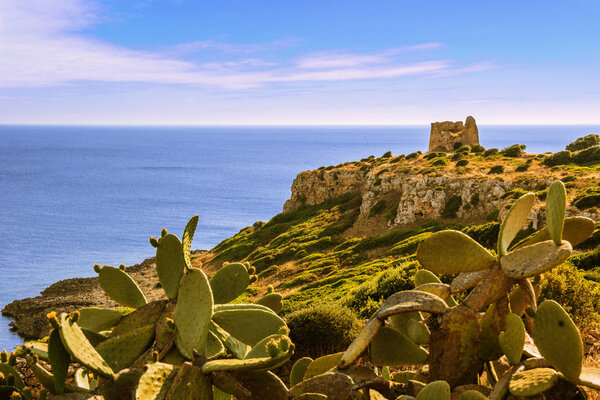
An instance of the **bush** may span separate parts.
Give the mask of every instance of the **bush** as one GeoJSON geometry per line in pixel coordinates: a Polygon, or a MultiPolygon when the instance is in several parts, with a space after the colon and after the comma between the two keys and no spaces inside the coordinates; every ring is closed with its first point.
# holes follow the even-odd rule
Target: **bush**
{"type": "Polygon", "coordinates": [[[418,152],[414,152],[407,155],[406,157],[407,161],[409,159],[415,159],[419,157],[422,153],[421,151],[416,151],[418,152]]]}
{"type": "Polygon", "coordinates": [[[387,152],[383,154],[382,158],[390,158],[392,156],[392,152],[391,151],[387,151],[387,152]]]}
{"type": "Polygon", "coordinates": [[[389,222],[391,222],[395,220],[397,215],[398,206],[395,207],[387,211],[384,215],[384,219],[389,222]]]}
{"type": "Polygon", "coordinates": [[[499,231],[500,225],[498,222],[491,222],[481,225],[466,227],[461,231],[466,234],[472,238],[486,248],[495,249],[499,231]]]}
{"type": "Polygon", "coordinates": [[[524,172],[528,170],[530,166],[530,164],[521,164],[514,170],[517,172],[524,172]]]}
{"type": "Polygon", "coordinates": [[[445,207],[441,215],[442,218],[457,218],[457,212],[462,204],[462,200],[461,196],[453,196],[446,199],[445,207]]]}
{"type": "Polygon", "coordinates": [[[596,249],[591,251],[575,255],[570,257],[569,260],[573,265],[579,269],[584,270],[590,270],[600,266],[600,249],[596,249]]]}
{"type": "Polygon", "coordinates": [[[579,209],[584,210],[596,206],[600,206],[600,187],[590,187],[575,197],[573,201],[573,205],[579,209]]]}
{"type": "Polygon", "coordinates": [[[499,154],[499,150],[496,148],[491,148],[487,150],[483,153],[484,157],[487,157],[499,154]]]}
{"type": "Polygon", "coordinates": [[[462,146],[457,149],[456,150],[457,153],[467,153],[471,152],[471,147],[469,145],[465,145],[463,146],[462,146]]]}
{"type": "Polygon", "coordinates": [[[594,146],[589,148],[573,153],[573,161],[578,165],[583,165],[592,163],[596,163],[600,161],[600,146],[594,146]]]}
{"type": "Polygon", "coordinates": [[[344,351],[352,341],[358,332],[359,324],[355,313],[351,309],[338,305],[334,305],[327,303],[320,303],[291,313],[285,318],[290,331],[289,335],[296,347],[294,356],[298,358],[308,356],[314,358],[333,353],[344,351]]]}
{"type": "Polygon", "coordinates": [[[431,160],[430,163],[431,166],[444,166],[448,165],[448,161],[446,157],[440,157],[431,160]]]}
{"type": "Polygon", "coordinates": [[[583,275],[572,265],[564,264],[545,274],[540,283],[541,285],[540,301],[547,299],[551,299],[560,303],[571,316],[580,329],[584,330],[600,320],[600,289],[598,285],[585,279],[583,275]]]}
{"type": "Polygon", "coordinates": [[[463,153],[455,153],[451,156],[451,160],[453,161],[457,161],[465,158],[465,154],[463,153]]]}
{"type": "Polygon", "coordinates": [[[523,154],[524,149],[525,150],[526,146],[524,145],[515,144],[504,149],[500,152],[503,156],[508,157],[514,158],[517,157],[521,157],[523,154]]]}
{"type": "Polygon", "coordinates": [[[487,150],[480,144],[476,144],[471,147],[471,152],[476,154],[483,153],[487,150]]]}
{"type": "Polygon", "coordinates": [[[465,166],[469,164],[469,161],[465,159],[463,159],[458,161],[457,161],[455,165],[456,167],[460,167],[465,166]]]}
{"type": "Polygon", "coordinates": [[[435,158],[441,157],[445,157],[447,155],[443,152],[430,152],[425,155],[424,158],[428,160],[431,160],[435,158]]]}
{"type": "Polygon", "coordinates": [[[577,151],[581,150],[600,144],[600,135],[595,134],[591,134],[583,137],[579,138],[573,142],[566,146],[566,150],[573,151],[577,151]]]}
{"type": "Polygon", "coordinates": [[[491,167],[488,173],[489,174],[499,174],[504,172],[504,167],[501,165],[496,165],[491,167]]]}
{"type": "Polygon", "coordinates": [[[543,164],[547,166],[565,165],[573,162],[572,157],[572,153],[566,149],[565,151],[561,151],[548,156],[544,159],[543,164]]]}
{"type": "Polygon", "coordinates": [[[361,284],[350,292],[343,300],[343,304],[356,312],[360,318],[370,318],[374,311],[376,311],[384,300],[391,295],[399,291],[414,289],[413,277],[416,270],[414,262],[410,264],[404,264],[398,267],[388,269],[381,272],[361,284]]]}
{"type": "Polygon", "coordinates": [[[462,142],[455,142],[453,145],[453,149],[456,150],[463,146],[462,142]]]}
{"type": "Polygon", "coordinates": [[[382,199],[372,206],[369,212],[369,217],[372,217],[376,215],[381,214],[384,210],[386,206],[386,201],[382,199]]]}

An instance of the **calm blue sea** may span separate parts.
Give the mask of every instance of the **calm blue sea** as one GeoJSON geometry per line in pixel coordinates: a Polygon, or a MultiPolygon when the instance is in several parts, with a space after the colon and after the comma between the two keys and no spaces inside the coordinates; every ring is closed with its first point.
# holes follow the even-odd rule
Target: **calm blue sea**
{"type": "MultiPolygon", "coordinates": [[[[92,264],[134,264],[155,254],[147,239],[151,235],[157,236],[163,226],[180,235],[189,217],[199,213],[200,220],[193,248],[208,249],[259,219],[265,221],[281,211],[283,203],[290,195],[290,187],[295,176],[301,171],[382,154],[390,149],[394,155],[427,149],[429,126],[375,127],[197,127],[183,128],[161,127],[66,127],[0,126],[0,225],[3,235],[0,257],[0,303],[2,307],[14,299],[35,296],[51,283],[64,278],[93,276],[92,264]]],[[[516,143],[527,144],[530,152],[558,151],[577,137],[600,131],[599,126],[480,126],[480,139],[483,146],[502,148],[516,143]]],[[[0,348],[10,348],[21,340],[9,331],[7,317],[0,320],[0,348]]]]}

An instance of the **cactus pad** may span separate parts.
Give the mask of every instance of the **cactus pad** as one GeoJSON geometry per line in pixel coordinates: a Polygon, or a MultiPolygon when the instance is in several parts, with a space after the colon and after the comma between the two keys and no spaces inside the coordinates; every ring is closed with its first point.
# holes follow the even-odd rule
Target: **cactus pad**
{"type": "Polygon", "coordinates": [[[479,358],[485,361],[494,360],[500,357],[503,353],[499,343],[499,332],[494,327],[495,302],[489,306],[481,320],[480,324],[481,328],[481,344],[478,353],[479,358]]]}
{"type": "Polygon", "coordinates": [[[334,368],[338,365],[342,358],[344,353],[340,352],[338,353],[330,354],[317,358],[313,361],[308,366],[303,377],[304,380],[311,378],[315,376],[320,375],[334,368]]]}
{"type": "Polygon", "coordinates": [[[564,262],[572,254],[572,247],[570,243],[564,240],[560,246],[556,246],[553,241],[549,240],[518,249],[507,254],[501,258],[501,267],[504,273],[509,277],[516,279],[520,279],[534,276],[544,272],[557,266],[564,262]]]}
{"type": "Polygon", "coordinates": [[[202,374],[201,368],[198,367],[189,362],[185,362],[181,366],[171,385],[169,390],[164,400],[178,400],[187,399],[212,400],[212,386],[208,377],[202,374]]]}
{"type": "Polygon", "coordinates": [[[141,355],[146,351],[153,342],[155,332],[155,328],[152,324],[147,326],[128,332],[120,336],[113,336],[109,339],[99,344],[96,348],[98,352],[111,367],[116,372],[128,367],[141,355]]]}
{"type": "Polygon", "coordinates": [[[513,374],[510,380],[509,387],[510,393],[518,397],[530,397],[538,395],[550,389],[558,380],[558,374],[554,369],[548,368],[536,368],[513,374]]]}
{"type": "Polygon", "coordinates": [[[380,366],[396,366],[420,364],[427,361],[428,352],[424,349],[410,340],[406,335],[391,328],[385,327],[381,327],[372,341],[370,345],[370,353],[373,364],[380,366]]]}
{"type": "Polygon", "coordinates": [[[183,276],[184,270],[186,263],[182,243],[176,235],[168,234],[165,237],[161,238],[159,246],[156,251],[156,270],[162,287],[169,299],[176,298],[178,293],[180,280],[183,276]]]}
{"type": "Polygon", "coordinates": [[[485,278],[489,271],[485,270],[480,271],[462,273],[454,278],[450,285],[450,292],[453,294],[461,292],[469,289],[475,286],[485,278]]]}
{"type": "Polygon", "coordinates": [[[401,291],[389,296],[376,313],[377,318],[384,319],[392,315],[405,312],[422,311],[434,314],[442,314],[449,308],[445,301],[437,296],[430,293],[414,290],[407,291],[401,291]]]}
{"type": "Polygon", "coordinates": [[[248,286],[250,282],[250,278],[246,267],[240,263],[230,263],[219,269],[210,280],[210,284],[212,289],[215,304],[222,304],[230,302],[240,296],[248,286]]]}
{"type": "Polygon", "coordinates": [[[498,338],[500,347],[508,359],[511,364],[515,365],[519,363],[522,356],[525,339],[525,327],[521,317],[513,313],[511,313],[506,316],[504,330],[499,334],[498,338]]]}
{"type": "Polygon", "coordinates": [[[461,232],[452,230],[448,230],[435,233],[424,239],[419,245],[417,251],[417,259],[423,267],[437,274],[469,272],[484,270],[491,268],[495,262],[494,256],[478,243],[467,235],[461,232]]]}
{"type": "Polygon", "coordinates": [[[188,269],[192,268],[191,259],[191,246],[195,231],[198,223],[199,217],[198,215],[194,215],[188,222],[184,230],[182,238],[182,250],[186,268],[188,269]]]}
{"type": "Polygon", "coordinates": [[[262,307],[266,310],[260,309],[240,309],[232,308],[221,311],[216,311],[213,316],[213,321],[227,332],[240,341],[248,345],[253,346],[267,336],[278,333],[281,328],[287,327],[283,320],[268,308],[262,307]]]}
{"type": "Polygon", "coordinates": [[[283,307],[282,302],[282,295],[279,293],[268,293],[262,297],[255,302],[257,304],[263,305],[269,308],[279,315],[283,307]]]}
{"type": "Polygon", "coordinates": [[[439,380],[440,381],[434,381],[428,384],[422,389],[419,392],[416,397],[416,400],[451,400],[451,393],[449,384],[447,382],[439,380]]]}
{"type": "Polygon", "coordinates": [[[213,303],[213,299],[211,289],[208,280],[203,272],[199,269],[191,268],[185,274],[181,281],[178,294],[177,304],[175,310],[176,338],[176,344],[177,348],[183,356],[189,359],[193,359],[192,353],[194,349],[201,354],[205,353],[210,320],[212,315],[213,303]]]}
{"type": "MultiPolygon", "coordinates": [[[[574,217],[565,218],[562,235],[562,239],[568,241],[574,247],[582,242],[592,234],[595,228],[595,222],[589,218],[578,216],[574,217]]],[[[519,248],[551,239],[547,226],[529,237],[524,239],[513,248],[519,248]]]]}
{"type": "MultiPolygon", "coordinates": [[[[265,369],[269,369],[286,362],[291,356],[295,347],[293,345],[288,347],[287,351],[280,352],[273,357],[247,358],[243,360],[235,359],[220,359],[206,362],[202,367],[202,371],[204,374],[208,374],[219,371],[251,371],[265,369]]],[[[288,337],[286,341],[290,341],[288,337]]]]}
{"type": "Polygon", "coordinates": [[[121,319],[120,321],[111,332],[110,337],[119,336],[123,335],[128,332],[135,330],[148,325],[153,325],[156,323],[166,307],[167,301],[165,300],[157,300],[144,305],[121,319]]]}
{"type": "Polygon", "coordinates": [[[565,214],[566,212],[566,190],[563,182],[557,181],[552,183],[548,191],[546,203],[546,216],[548,232],[552,240],[557,246],[561,246],[565,214]]]}
{"type": "Polygon", "coordinates": [[[415,287],[423,285],[429,283],[442,283],[438,276],[436,275],[432,272],[426,269],[420,269],[416,271],[416,272],[413,279],[415,287]]]}
{"type": "Polygon", "coordinates": [[[343,400],[352,399],[354,381],[348,375],[337,372],[328,372],[303,381],[293,387],[289,392],[291,398],[307,393],[318,393],[327,395],[327,398],[331,400],[343,400]]]}
{"type": "Polygon", "coordinates": [[[112,376],[113,372],[111,368],[100,355],[92,346],[86,338],[78,324],[70,319],[66,313],[61,316],[61,322],[59,331],[61,340],[65,348],[70,354],[72,359],[97,374],[103,377],[108,378],[112,376]]]}
{"type": "Polygon", "coordinates": [[[459,400],[486,400],[488,399],[485,395],[480,392],[476,390],[468,390],[460,394],[459,400]]]}
{"type": "Polygon", "coordinates": [[[83,308],[79,309],[80,318],[77,322],[81,328],[89,329],[98,332],[110,329],[117,324],[122,317],[122,314],[118,311],[109,309],[95,308],[89,307],[91,308],[83,308]]]}
{"type": "Polygon", "coordinates": [[[515,201],[511,207],[508,213],[502,222],[500,229],[498,238],[497,251],[499,256],[503,256],[516,235],[521,229],[526,222],[532,208],[535,202],[536,197],[534,193],[527,193],[515,201]]]}
{"type": "Polygon", "coordinates": [[[14,386],[19,389],[23,389],[25,385],[24,381],[23,380],[17,370],[10,365],[5,363],[0,363],[0,373],[2,373],[7,378],[12,375],[15,379],[14,386]]]}
{"type": "Polygon", "coordinates": [[[146,366],[146,370],[140,378],[135,394],[135,400],[163,400],[166,396],[174,378],[177,373],[179,368],[169,364],[158,362],[149,364],[146,366]]]}
{"type": "Polygon", "coordinates": [[[390,320],[392,328],[400,332],[408,337],[413,342],[420,345],[425,344],[429,342],[430,334],[429,328],[425,324],[421,323],[410,316],[409,313],[402,313],[390,316],[390,320]]]}
{"type": "Polygon", "coordinates": [[[304,379],[305,373],[309,365],[312,363],[313,359],[309,357],[304,357],[297,360],[294,364],[291,370],[290,375],[290,386],[293,387],[304,379]]]}
{"type": "Polygon", "coordinates": [[[60,336],[59,329],[54,328],[50,334],[48,344],[48,353],[54,379],[55,394],[60,394],[64,392],[65,382],[68,374],[69,364],[71,360],[69,354],[63,345],[60,336]]]}
{"type": "Polygon", "coordinates": [[[359,333],[347,349],[339,363],[338,368],[343,369],[351,365],[367,348],[372,339],[374,338],[380,328],[382,327],[383,323],[380,319],[373,317],[359,333]]]}
{"type": "Polygon", "coordinates": [[[545,300],[538,307],[533,323],[534,331],[533,339],[542,356],[551,363],[554,368],[563,374],[566,378],[572,382],[577,382],[582,369],[583,357],[583,346],[581,337],[577,328],[567,313],[559,304],[552,300],[545,300]]]}
{"type": "Polygon", "coordinates": [[[118,303],[127,307],[138,308],[146,304],[146,298],[134,280],[124,271],[119,268],[108,266],[104,266],[99,270],[98,275],[100,285],[106,294],[112,299],[118,303]]]}

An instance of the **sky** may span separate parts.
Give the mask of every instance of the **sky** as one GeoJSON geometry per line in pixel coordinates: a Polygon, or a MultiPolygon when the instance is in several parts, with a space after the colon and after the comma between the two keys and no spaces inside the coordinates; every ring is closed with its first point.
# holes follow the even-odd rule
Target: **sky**
{"type": "Polygon", "coordinates": [[[407,1],[253,0],[0,0],[0,124],[131,125],[420,125],[439,120],[461,120],[473,114],[480,124],[600,124],[600,0],[407,1]]]}

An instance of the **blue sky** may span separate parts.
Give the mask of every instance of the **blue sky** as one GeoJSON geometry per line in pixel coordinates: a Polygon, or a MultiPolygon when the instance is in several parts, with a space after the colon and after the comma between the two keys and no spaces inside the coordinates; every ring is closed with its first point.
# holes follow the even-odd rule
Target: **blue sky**
{"type": "Polygon", "coordinates": [[[425,124],[437,120],[464,120],[465,115],[474,115],[480,124],[600,124],[600,1],[326,1],[319,1],[55,0],[1,0],[0,5],[0,123],[69,124],[264,125],[382,125],[425,124]]]}

